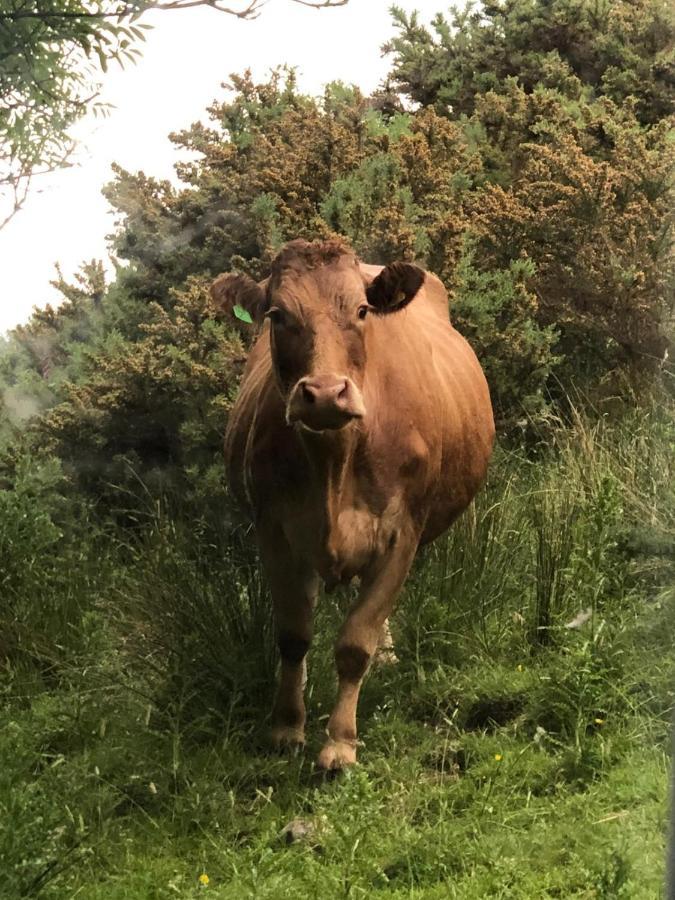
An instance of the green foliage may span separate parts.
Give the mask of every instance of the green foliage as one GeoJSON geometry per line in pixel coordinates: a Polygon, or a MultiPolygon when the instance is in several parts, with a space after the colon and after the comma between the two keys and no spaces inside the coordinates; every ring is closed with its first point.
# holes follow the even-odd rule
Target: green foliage
{"type": "Polygon", "coordinates": [[[529,258],[537,265],[533,287],[541,302],[540,323],[555,323],[561,333],[562,351],[574,356],[574,365],[581,369],[599,353],[605,370],[632,361],[646,370],[662,361],[672,326],[672,235],[669,215],[673,153],[667,121],[646,130],[637,125],[629,104],[620,110],[608,100],[570,112],[557,96],[542,91],[529,96],[511,83],[505,95],[487,94],[480,103],[475,120],[487,124],[486,163],[504,171],[504,184],[489,184],[472,201],[474,230],[480,236],[478,251],[484,267],[506,266],[515,258],[529,258]],[[587,356],[579,346],[580,342],[588,347],[587,356]]]}
{"type": "MultiPolygon", "coordinates": [[[[225,420],[243,358],[239,338],[214,318],[207,287],[202,280],[193,279],[182,292],[174,293],[169,311],[155,303],[148,308],[148,320],[140,325],[140,337],[133,341],[113,328],[84,356],[77,379],[61,384],[62,401],[54,406],[36,427],[35,441],[57,452],[80,487],[99,497],[108,493],[108,503],[124,487],[137,494],[140,485],[152,494],[181,486],[184,503],[206,503],[203,480],[219,487],[210,499],[213,512],[223,497],[221,451],[225,420]],[[216,466],[219,476],[214,480],[210,473],[216,466]]],[[[195,514],[209,515],[205,507],[195,514]]]]}
{"type": "Polygon", "coordinates": [[[182,508],[180,518],[169,512],[170,501],[146,509],[143,530],[126,545],[127,573],[119,588],[117,605],[127,636],[127,661],[136,678],[155,699],[157,715],[163,720],[179,711],[186,740],[190,732],[203,736],[218,733],[228,718],[236,714],[243,721],[252,709],[250,725],[256,726],[265,714],[260,698],[270,698],[274,677],[274,638],[267,594],[253,550],[242,528],[225,514],[217,524],[189,520],[182,508]]]}
{"type": "Polygon", "coordinates": [[[530,286],[539,299],[537,326],[554,326],[561,338],[556,354],[571,358],[573,369],[592,379],[616,367],[646,369],[657,366],[672,338],[672,147],[674,19],[668,5],[650,0],[641,3],[519,2],[485,4],[479,9],[454,10],[450,21],[438,14],[429,31],[416,16],[394,10],[399,34],[386,48],[394,55],[392,79],[413,100],[463,124],[466,136],[482,163],[479,189],[467,198],[468,225],[479,240],[477,252],[482,270],[503,271],[515,260],[532,259],[537,269],[530,286]]]}
{"type": "Polygon", "coordinates": [[[1,587],[4,597],[12,597],[16,602],[26,598],[30,592],[28,588],[42,575],[41,567],[46,563],[56,544],[63,535],[53,519],[53,503],[58,501],[58,489],[61,476],[59,462],[55,459],[37,467],[32,460],[20,460],[16,477],[4,485],[0,497],[1,514],[0,519],[1,527],[0,548],[7,565],[3,568],[1,587]]]}
{"type": "Polygon", "coordinates": [[[531,286],[536,272],[534,264],[528,258],[511,261],[506,270],[481,271],[476,265],[477,254],[474,243],[467,242],[457,273],[458,285],[452,307],[452,318],[457,327],[470,341],[480,359],[489,382],[493,402],[500,417],[506,419],[515,409],[536,418],[545,406],[545,391],[551,372],[558,361],[554,349],[558,336],[553,326],[541,327],[538,323],[539,300],[531,286]]]}
{"type": "Polygon", "coordinates": [[[64,667],[72,665],[94,638],[93,598],[100,583],[107,575],[106,557],[96,545],[100,527],[92,520],[86,503],[79,497],[72,497],[59,459],[31,454],[29,447],[23,447],[20,455],[3,459],[3,475],[0,484],[0,554],[4,562],[0,574],[0,660],[29,683],[34,679],[40,684],[54,686],[64,677],[64,667]]]}
{"type": "Polygon", "coordinates": [[[675,28],[671,6],[663,0],[596,2],[592,0],[516,0],[512,2],[494,1],[452,10],[450,20],[439,13],[432,21],[433,32],[420,23],[418,13],[406,14],[399,6],[392,9],[399,34],[384,48],[394,54],[393,80],[412,100],[444,109],[450,106],[454,114],[472,114],[481,95],[499,90],[514,77],[528,94],[540,86],[553,89],[574,101],[590,92],[593,97],[607,96],[620,105],[629,95],[637,99],[640,122],[650,124],[675,112],[672,75],[675,28]]]}
{"type": "Polygon", "coordinates": [[[385,263],[401,258],[413,258],[423,255],[427,247],[424,231],[413,224],[419,220],[422,210],[413,200],[411,190],[404,182],[397,160],[389,154],[381,154],[367,159],[355,174],[335,183],[322,207],[323,216],[335,230],[348,234],[363,258],[380,260],[385,263]]]}
{"type": "MultiPolygon", "coordinates": [[[[104,115],[109,108],[96,100],[99,88],[98,72],[107,73],[109,62],[135,62],[141,54],[138,45],[145,40],[148,25],[137,21],[147,10],[179,10],[201,5],[243,19],[254,19],[261,13],[262,0],[242,0],[240,8],[220,5],[210,0],[95,0],[88,2],[68,0],[1,0],[0,10],[0,197],[7,200],[7,210],[2,212],[0,230],[24,204],[32,176],[71,165],[75,144],[70,133],[72,125],[89,111],[104,115]]],[[[307,6],[323,7],[344,5],[349,0],[291,0],[307,6]]]]}
{"type": "Polygon", "coordinates": [[[413,118],[396,115],[388,121],[381,119],[376,137],[386,149],[378,153],[375,148],[353,173],[335,181],[321,207],[322,216],[333,229],[348,236],[357,251],[367,261],[385,263],[400,257],[423,260],[451,286],[454,282],[461,232],[468,225],[462,206],[463,195],[472,185],[481,165],[476,153],[470,150],[461,129],[438,116],[430,109],[413,118]]]}
{"type": "Polygon", "coordinates": [[[47,3],[21,0],[4,0],[0,5],[0,136],[0,191],[10,199],[7,221],[24,201],[30,180],[34,174],[69,165],[73,149],[70,128],[89,110],[100,113],[107,108],[95,100],[97,92],[96,77],[99,69],[106,73],[109,62],[115,61],[121,65],[138,57],[137,44],[145,39],[145,25],[133,22],[133,14],[147,5],[133,3],[117,8],[114,18],[105,2],[86,4],[69,0],[51,0],[47,3]]]}

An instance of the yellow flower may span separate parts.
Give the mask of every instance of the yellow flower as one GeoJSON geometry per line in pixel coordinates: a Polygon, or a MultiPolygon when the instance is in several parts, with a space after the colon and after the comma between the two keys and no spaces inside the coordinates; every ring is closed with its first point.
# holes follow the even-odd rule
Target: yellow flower
{"type": "Polygon", "coordinates": [[[209,877],[206,873],[202,873],[199,877],[199,882],[202,886],[206,886],[208,885],[210,881],[209,877]]]}
{"type": "Polygon", "coordinates": [[[502,754],[499,754],[499,753],[494,756],[495,761],[500,762],[502,759],[502,754]]]}
{"type": "Polygon", "coordinates": [[[600,725],[604,724],[605,720],[602,718],[595,718],[594,721],[595,724],[600,725]]]}
{"type": "Polygon", "coordinates": [[[522,664],[518,664],[517,669],[518,672],[522,672],[523,671],[523,667],[522,664]]]}

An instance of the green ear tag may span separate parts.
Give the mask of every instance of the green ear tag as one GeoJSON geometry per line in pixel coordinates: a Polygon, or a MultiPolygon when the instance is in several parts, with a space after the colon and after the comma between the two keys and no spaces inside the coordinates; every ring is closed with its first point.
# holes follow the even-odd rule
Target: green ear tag
{"type": "Polygon", "coordinates": [[[248,311],[241,306],[237,304],[233,306],[233,312],[236,318],[243,322],[247,324],[253,324],[253,321],[248,311]]]}

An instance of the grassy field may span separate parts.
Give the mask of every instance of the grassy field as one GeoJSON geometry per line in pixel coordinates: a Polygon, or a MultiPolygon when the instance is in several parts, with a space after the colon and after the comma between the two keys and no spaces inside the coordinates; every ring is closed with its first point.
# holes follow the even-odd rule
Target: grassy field
{"type": "Polygon", "coordinates": [[[50,473],[26,471],[23,491],[0,492],[0,546],[6,565],[0,724],[0,897],[9,898],[280,898],[656,898],[662,895],[669,770],[669,720],[675,685],[675,645],[673,423],[655,412],[610,427],[573,418],[524,450],[499,448],[486,491],[450,534],[420,556],[392,626],[400,663],[372,670],[362,694],[360,765],[337,779],[324,781],[312,770],[334,690],[331,644],[345,599],[322,598],[310,661],[308,746],[304,756],[273,756],[264,745],[275,660],[267,603],[247,534],[223,539],[150,503],[142,527],[104,527],[58,506],[50,473]]]}

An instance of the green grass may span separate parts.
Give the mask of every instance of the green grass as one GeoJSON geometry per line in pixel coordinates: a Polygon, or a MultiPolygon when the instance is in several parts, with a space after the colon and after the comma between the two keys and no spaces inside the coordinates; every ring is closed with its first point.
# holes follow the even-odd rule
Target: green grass
{"type": "MultiPolygon", "coordinates": [[[[246,539],[212,533],[151,508],[143,528],[92,533],[87,541],[74,525],[62,529],[56,564],[34,564],[31,584],[16,557],[14,600],[3,629],[14,637],[0,679],[0,896],[60,898],[362,898],[658,898],[662,893],[669,771],[669,720],[675,682],[673,561],[673,423],[644,417],[619,428],[577,422],[549,433],[539,449],[498,452],[487,489],[453,531],[419,558],[392,626],[400,664],[371,671],[362,695],[360,764],[340,778],[324,782],[312,769],[334,691],[331,644],[345,599],[322,598],[310,661],[308,746],[305,755],[287,758],[268,753],[264,738],[272,692],[274,659],[266,596],[246,539]],[[311,824],[311,836],[289,845],[281,832],[295,818],[311,824]],[[585,610],[588,620],[578,628],[565,627],[585,610]],[[49,616],[49,630],[43,627],[41,601],[49,616]]],[[[6,545],[38,556],[33,540],[20,543],[5,520],[6,545]]],[[[36,534],[57,540],[45,518],[36,534]]],[[[56,523],[60,513],[37,504],[56,523]]]]}

